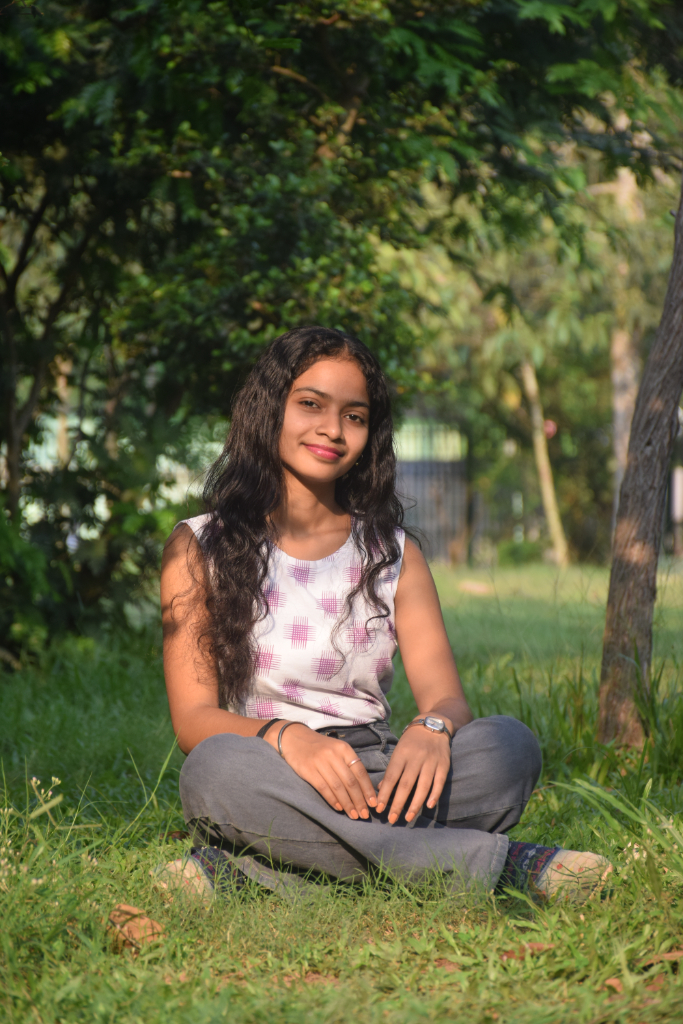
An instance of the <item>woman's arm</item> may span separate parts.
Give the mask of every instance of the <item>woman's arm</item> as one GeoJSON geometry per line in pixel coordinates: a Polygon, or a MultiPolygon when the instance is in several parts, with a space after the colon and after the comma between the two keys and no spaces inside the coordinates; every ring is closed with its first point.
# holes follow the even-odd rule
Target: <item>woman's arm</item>
{"type": "MultiPolygon", "coordinates": [[[[398,643],[407,677],[421,716],[430,715],[441,718],[452,734],[473,719],[463,691],[446,631],[435,585],[424,556],[413,542],[406,538],[403,563],[395,599],[395,620],[398,643]]],[[[422,726],[413,726],[400,739],[378,792],[378,810],[382,810],[394,794],[388,821],[395,823],[414,787],[415,791],[406,814],[408,822],[414,818],[426,800],[429,807],[434,807],[440,795],[450,766],[450,742],[446,733],[433,733],[422,726]]]]}
{"type": "Polygon", "coordinates": [[[472,721],[473,717],[465,697],[446,630],[435,584],[424,556],[415,543],[406,538],[402,570],[395,597],[395,621],[398,643],[407,677],[421,715],[434,714],[444,719],[451,732],[472,721]]]}
{"type": "Polygon", "coordinates": [[[164,670],[172,724],[181,750],[187,754],[204,739],[218,733],[235,733],[245,736],[256,735],[263,722],[218,708],[218,676],[215,664],[200,640],[209,625],[208,613],[205,605],[208,581],[204,560],[196,538],[188,525],[177,527],[167,541],[162,558],[161,582],[164,670]]]}
{"type": "MultiPolygon", "coordinates": [[[[164,643],[164,668],[171,718],[180,748],[187,754],[204,739],[219,733],[233,733],[245,736],[255,736],[263,724],[260,720],[229,712],[218,707],[218,675],[215,663],[200,641],[210,622],[205,604],[209,582],[202,554],[194,534],[186,524],[175,530],[167,542],[162,561],[161,596],[164,643]]],[[[288,764],[323,796],[331,806],[355,819],[369,817],[368,807],[376,804],[375,792],[365,769],[347,743],[317,733],[297,722],[283,736],[283,752],[288,764]]],[[[276,749],[280,725],[273,724],[264,739],[276,749]]]]}

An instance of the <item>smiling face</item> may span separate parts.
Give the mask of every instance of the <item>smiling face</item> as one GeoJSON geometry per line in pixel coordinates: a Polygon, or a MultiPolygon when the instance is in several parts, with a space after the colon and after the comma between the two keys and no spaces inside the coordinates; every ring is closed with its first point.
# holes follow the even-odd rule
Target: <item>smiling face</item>
{"type": "Polygon", "coordinates": [[[365,377],[355,360],[343,356],[338,358],[321,358],[295,380],[286,401],[283,424],[280,440],[280,457],[285,468],[302,482],[317,485],[334,482],[348,472],[361,456],[368,440],[369,402],[365,377]]]}

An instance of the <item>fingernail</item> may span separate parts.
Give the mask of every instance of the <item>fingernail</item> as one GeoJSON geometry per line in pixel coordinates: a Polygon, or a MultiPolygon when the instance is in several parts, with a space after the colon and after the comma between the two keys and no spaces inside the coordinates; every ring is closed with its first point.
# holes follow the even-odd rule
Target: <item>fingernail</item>
{"type": "Polygon", "coordinates": [[[358,817],[358,813],[354,810],[352,810],[349,816],[354,820],[356,820],[358,817]]]}
{"type": "Polygon", "coordinates": [[[368,799],[368,802],[370,806],[375,807],[377,806],[377,802],[376,798],[372,797],[368,799]]]}
{"type": "Polygon", "coordinates": [[[378,813],[382,813],[383,812],[385,808],[385,804],[381,802],[377,804],[376,809],[378,813]]]}
{"type": "Polygon", "coordinates": [[[342,811],[343,809],[341,804],[337,803],[334,808],[338,811],[342,811]]]}
{"type": "Polygon", "coordinates": [[[369,818],[369,813],[367,809],[363,809],[361,812],[361,817],[365,819],[369,818]]]}
{"type": "Polygon", "coordinates": [[[388,819],[390,824],[394,824],[397,820],[399,816],[395,813],[391,813],[388,819]]]}
{"type": "Polygon", "coordinates": [[[408,812],[405,817],[407,822],[411,821],[413,819],[414,815],[412,812],[408,812]]]}

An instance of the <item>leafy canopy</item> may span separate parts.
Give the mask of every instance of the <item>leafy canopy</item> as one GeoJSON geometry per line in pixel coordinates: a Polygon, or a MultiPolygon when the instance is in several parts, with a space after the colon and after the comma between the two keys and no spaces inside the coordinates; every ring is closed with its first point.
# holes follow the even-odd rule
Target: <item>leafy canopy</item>
{"type": "MultiPolygon", "coordinates": [[[[562,152],[576,141],[599,150],[609,166],[628,159],[641,175],[660,157],[660,140],[637,129],[649,109],[641,78],[656,63],[671,80],[680,72],[680,14],[663,2],[484,0],[428,3],[357,0],[345,4],[172,0],[85,0],[4,6],[0,15],[1,191],[0,324],[5,391],[0,439],[6,452],[6,506],[45,557],[45,570],[63,601],[43,597],[43,614],[65,624],[102,598],[121,602],[129,584],[155,562],[157,542],[176,514],[164,506],[159,454],[181,455],[191,416],[226,416],[231,395],[265,342],[293,324],[315,321],[355,331],[373,347],[402,389],[415,387],[411,355],[418,341],[406,318],[416,299],[377,263],[377,238],[394,245],[420,244],[432,227],[413,215],[425,178],[452,195],[468,195],[505,239],[532,231],[528,207],[561,220],[562,198],[584,181],[562,152]],[[614,96],[631,121],[626,130],[616,123],[614,96]],[[54,450],[55,416],[61,432],[54,450]]],[[[3,631],[18,642],[23,628],[8,600],[3,631]]]]}

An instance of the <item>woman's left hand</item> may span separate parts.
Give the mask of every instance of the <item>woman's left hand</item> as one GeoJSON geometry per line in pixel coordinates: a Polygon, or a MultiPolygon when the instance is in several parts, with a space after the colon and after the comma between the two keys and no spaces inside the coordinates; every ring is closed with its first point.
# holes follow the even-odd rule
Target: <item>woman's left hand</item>
{"type": "Polygon", "coordinates": [[[429,808],[433,808],[439,799],[451,765],[451,742],[447,733],[435,733],[420,725],[416,725],[406,730],[400,739],[392,755],[385,774],[378,788],[377,810],[380,814],[391,801],[388,817],[389,823],[394,824],[398,819],[410,794],[415,790],[405,815],[406,822],[410,822],[419,814],[425,802],[429,808]]]}

